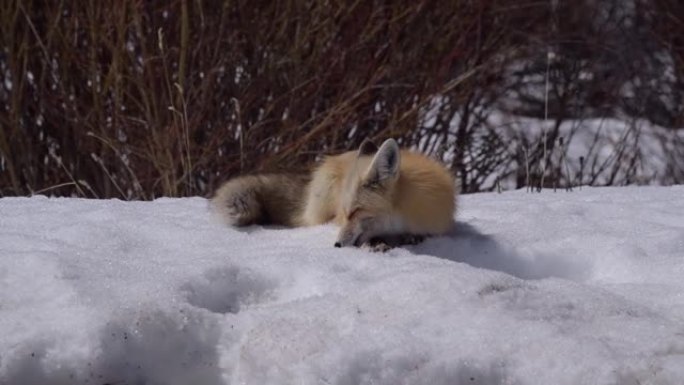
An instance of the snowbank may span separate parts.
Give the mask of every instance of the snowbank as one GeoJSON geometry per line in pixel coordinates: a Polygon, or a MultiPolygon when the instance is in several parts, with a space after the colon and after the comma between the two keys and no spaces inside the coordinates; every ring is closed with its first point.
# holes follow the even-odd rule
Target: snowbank
{"type": "Polygon", "coordinates": [[[681,384],[684,369],[684,187],[586,188],[574,192],[530,194],[522,191],[464,196],[454,234],[383,254],[332,247],[336,230],[331,225],[304,229],[225,228],[212,218],[203,199],[162,199],[152,202],[133,202],[35,198],[0,198],[0,384],[395,384],[681,384]]]}

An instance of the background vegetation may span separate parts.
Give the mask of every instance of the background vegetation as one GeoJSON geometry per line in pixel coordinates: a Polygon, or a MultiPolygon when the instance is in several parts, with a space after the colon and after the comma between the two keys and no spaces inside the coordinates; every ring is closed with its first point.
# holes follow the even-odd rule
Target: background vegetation
{"type": "Polygon", "coordinates": [[[0,0],[0,196],[40,193],[102,198],[149,199],[159,196],[208,195],[220,181],[241,173],[269,170],[303,170],[323,154],[354,148],[365,138],[397,137],[402,145],[420,149],[450,164],[466,192],[525,186],[570,187],[578,184],[683,183],[684,171],[684,3],[677,0],[464,0],[442,1],[421,0],[377,1],[276,0],[76,1],[0,0]],[[658,171],[648,173],[646,164],[657,155],[658,171]],[[613,130],[602,131],[598,122],[606,122],[613,130]]]}

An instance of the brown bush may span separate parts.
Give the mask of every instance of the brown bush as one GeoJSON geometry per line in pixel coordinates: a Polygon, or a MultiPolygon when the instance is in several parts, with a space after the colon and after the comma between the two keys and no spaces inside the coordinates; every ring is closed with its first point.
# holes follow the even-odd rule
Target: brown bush
{"type": "MultiPolygon", "coordinates": [[[[508,106],[501,100],[517,94],[514,113],[558,119],[585,116],[583,111],[614,113],[621,103],[619,88],[632,74],[604,82],[574,82],[584,70],[603,74],[615,60],[601,44],[601,36],[616,36],[610,28],[591,29],[585,18],[596,13],[594,1],[558,6],[558,2],[522,2],[514,0],[394,1],[149,1],[83,2],[0,0],[0,195],[21,195],[38,192],[99,198],[149,199],[159,196],[207,195],[222,179],[244,172],[285,169],[302,170],[320,155],[353,148],[365,138],[397,137],[401,143],[447,159],[458,174],[466,192],[492,189],[495,181],[530,167],[536,169],[554,154],[538,151],[523,160],[521,149],[542,147],[520,141],[514,146],[486,123],[489,111],[508,106]],[[524,94],[534,83],[530,76],[551,73],[553,82],[548,97],[542,99],[524,94]],[[565,58],[548,69],[544,58],[552,48],[565,58]],[[595,67],[587,66],[596,57],[606,58],[595,67]]],[[[648,34],[665,38],[681,25],[668,26],[663,31],[650,28],[648,34]]],[[[530,182],[528,178],[518,177],[517,186],[530,182]]],[[[558,137],[545,138],[551,148],[558,137]]],[[[671,12],[654,9],[656,16],[671,12]]]]}
{"type": "Polygon", "coordinates": [[[512,48],[526,26],[516,1],[455,2],[421,1],[381,2],[257,1],[161,2],[135,1],[76,3],[3,0],[2,8],[3,73],[9,86],[0,97],[4,105],[0,144],[6,164],[0,180],[3,194],[24,194],[50,188],[52,193],[102,197],[147,198],[162,195],[176,196],[206,193],[221,177],[251,170],[300,167],[320,153],[350,148],[366,137],[396,136],[410,145],[420,109],[430,95],[441,92],[458,99],[468,96],[468,90],[493,72],[489,68],[512,48]]]}

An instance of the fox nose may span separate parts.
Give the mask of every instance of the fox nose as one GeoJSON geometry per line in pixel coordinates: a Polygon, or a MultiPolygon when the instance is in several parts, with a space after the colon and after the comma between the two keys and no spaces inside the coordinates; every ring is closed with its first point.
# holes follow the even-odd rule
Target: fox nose
{"type": "Polygon", "coordinates": [[[334,247],[339,248],[341,247],[341,243],[339,242],[335,242],[334,245],[334,247]]]}

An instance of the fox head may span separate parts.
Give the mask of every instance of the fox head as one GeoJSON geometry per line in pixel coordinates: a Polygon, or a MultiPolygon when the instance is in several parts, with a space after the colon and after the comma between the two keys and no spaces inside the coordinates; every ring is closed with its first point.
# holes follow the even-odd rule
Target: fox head
{"type": "Polygon", "coordinates": [[[397,142],[393,139],[387,139],[378,149],[372,142],[366,141],[360,146],[352,169],[347,173],[340,201],[339,214],[342,226],[335,247],[359,246],[378,236],[398,232],[402,222],[395,214],[393,199],[399,177],[400,161],[400,152],[397,142]]]}

